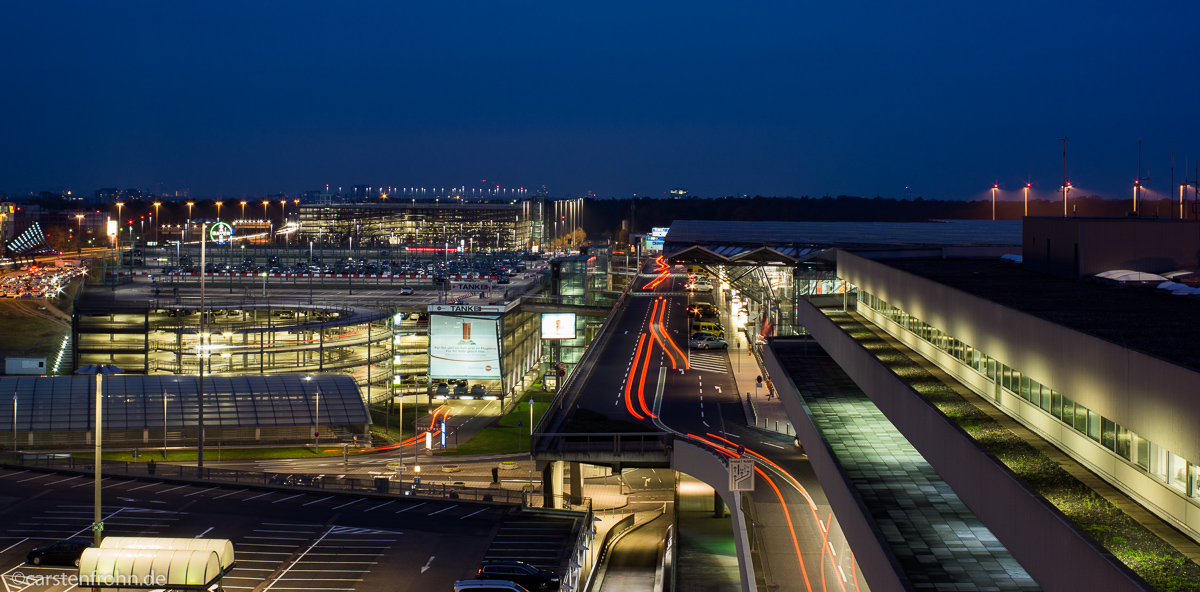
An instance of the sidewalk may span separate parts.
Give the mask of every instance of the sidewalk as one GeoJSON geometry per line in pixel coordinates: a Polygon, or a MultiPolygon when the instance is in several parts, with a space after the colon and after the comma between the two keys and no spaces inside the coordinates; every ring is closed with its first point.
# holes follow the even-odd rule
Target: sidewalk
{"type": "MultiPolygon", "coordinates": [[[[757,359],[753,354],[746,336],[742,331],[726,335],[730,340],[730,347],[726,352],[729,358],[731,371],[740,396],[747,409],[747,416],[754,426],[767,430],[794,436],[795,432],[783,406],[777,397],[767,398],[768,390],[766,382],[769,378],[760,367],[757,359]],[[758,376],[762,376],[764,383],[760,386],[757,381],[758,376]]],[[[730,326],[727,314],[722,316],[726,326],[730,326]]]]}

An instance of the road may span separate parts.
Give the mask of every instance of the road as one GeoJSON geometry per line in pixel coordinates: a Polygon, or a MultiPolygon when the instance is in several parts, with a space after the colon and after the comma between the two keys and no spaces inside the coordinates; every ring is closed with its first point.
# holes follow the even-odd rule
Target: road
{"type": "Polygon", "coordinates": [[[613,418],[632,421],[694,439],[728,456],[738,456],[737,446],[756,459],[755,517],[773,582],[782,590],[841,592],[866,589],[847,544],[806,458],[794,447],[792,438],[748,427],[731,371],[728,352],[688,351],[686,335],[691,323],[687,315],[686,275],[650,261],[638,280],[628,308],[601,356],[580,405],[613,418]]]}
{"type": "MultiPolygon", "coordinates": [[[[508,508],[449,501],[390,500],[321,491],[306,492],[167,483],[148,480],[110,478],[103,481],[105,533],[110,536],[199,537],[231,539],[235,545],[236,566],[225,579],[222,587],[233,592],[246,592],[256,589],[282,592],[372,590],[405,591],[450,590],[455,580],[473,578],[508,508]]],[[[24,564],[25,554],[32,548],[65,538],[89,538],[92,518],[92,480],[88,477],[0,468],[0,573],[6,592],[66,592],[68,585],[51,585],[38,579],[75,573],[75,569],[24,564]]]]}

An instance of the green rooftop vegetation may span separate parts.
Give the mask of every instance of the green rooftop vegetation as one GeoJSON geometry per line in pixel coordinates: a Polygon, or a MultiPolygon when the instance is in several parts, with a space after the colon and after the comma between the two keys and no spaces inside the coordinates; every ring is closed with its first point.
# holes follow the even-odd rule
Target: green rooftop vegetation
{"type": "Polygon", "coordinates": [[[842,311],[826,310],[827,314],[842,328],[917,392],[923,396],[1046,499],[1154,588],[1166,592],[1200,591],[1200,567],[1173,547],[1062,468],[1059,464],[1013,433],[913,360],[842,311]]]}

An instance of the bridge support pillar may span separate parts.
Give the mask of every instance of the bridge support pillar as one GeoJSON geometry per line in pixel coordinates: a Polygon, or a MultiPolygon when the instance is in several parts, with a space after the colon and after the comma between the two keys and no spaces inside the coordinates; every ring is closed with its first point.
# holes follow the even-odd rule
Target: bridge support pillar
{"type": "Polygon", "coordinates": [[[547,461],[542,471],[543,491],[543,507],[561,509],[562,507],[562,499],[561,495],[563,488],[563,461],[547,461]]]}
{"type": "Polygon", "coordinates": [[[581,463],[577,462],[569,462],[569,469],[570,495],[570,502],[573,506],[582,504],[583,494],[583,484],[581,463]]]}
{"type": "Polygon", "coordinates": [[[719,494],[714,489],[713,498],[713,513],[715,518],[725,518],[725,505],[723,500],[719,494]]]}

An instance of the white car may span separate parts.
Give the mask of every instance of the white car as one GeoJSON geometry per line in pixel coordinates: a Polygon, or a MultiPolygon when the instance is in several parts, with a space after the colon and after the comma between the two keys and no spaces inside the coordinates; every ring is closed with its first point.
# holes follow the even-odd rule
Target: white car
{"type": "Polygon", "coordinates": [[[402,286],[399,291],[400,295],[413,295],[415,292],[414,288],[410,286],[402,286]]]}
{"type": "Polygon", "coordinates": [[[712,287],[710,283],[704,283],[694,282],[686,285],[685,289],[688,291],[699,292],[712,292],[712,287]]]}
{"type": "Polygon", "coordinates": [[[728,343],[722,339],[714,336],[705,336],[689,340],[690,347],[694,349],[728,349],[728,343]]]}

